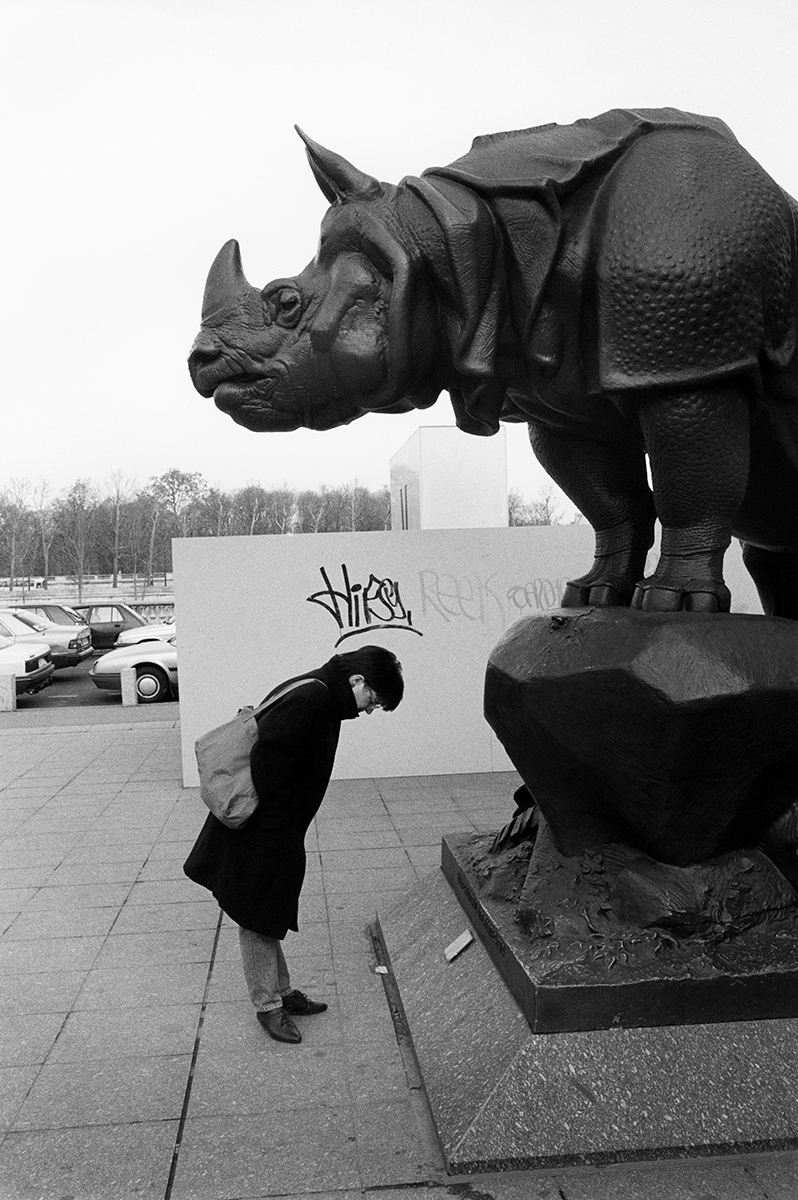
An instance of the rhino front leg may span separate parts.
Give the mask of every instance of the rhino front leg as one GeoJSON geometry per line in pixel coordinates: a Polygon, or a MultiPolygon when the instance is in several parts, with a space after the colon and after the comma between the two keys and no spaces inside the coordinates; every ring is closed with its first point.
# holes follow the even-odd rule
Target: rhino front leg
{"type": "Polygon", "coordinates": [[[655,573],[638,585],[632,604],[647,611],[674,611],[729,612],[731,598],[723,576],[723,557],[731,541],[733,521],[746,491],[749,462],[750,416],[748,401],[742,387],[733,385],[698,391],[664,394],[638,402],[638,417],[650,460],[655,506],[662,528],[661,553],[655,573]]]}
{"type": "Polygon", "coordinates": [[[594,563],[589,573],[567,583],[562,600],[564,607],[629,605],[636,585],[643,575],[647,553],[653,541],[654,513],[653,498],[647,481],[643,447],[629,444],[627,430],[623,429],[624,442],[619,446],[581,439],[530,423],[529,430],[530,442],[538,460],[550,476],[563,490],[593,527],[596,541],[594,563]]]}

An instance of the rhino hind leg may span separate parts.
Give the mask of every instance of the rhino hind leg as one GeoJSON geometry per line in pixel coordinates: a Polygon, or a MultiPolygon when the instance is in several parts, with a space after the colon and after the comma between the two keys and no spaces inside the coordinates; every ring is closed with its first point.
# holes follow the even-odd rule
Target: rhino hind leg
{"type": "Polygon", "coordinates": [[[721,612],[730,610],[730,595],[723,578],[723,557],[731,541],[733,522],[745,495],[749,466],[750,416],[748,399],[741,384],[691,391],[663,393],[639,401],[638,418],[650,460],[655,503],[662,530],[660,557],[654,573],[637,586],[632,602],[633,607],[656,612],[680,611],[721,612]]]}
{"type": "Polygon", "coordinates": [[[648,485],[642,446],[629,441],[618,446],[590,440],[583,440],[530,422],[529,431],[531,445],[540,463],[590,523],[595,531],[596,545],[593,567],[584,575],[567,583],[562,600],[563,607],[602,606],[628,606],[643,572],[648,551],[653,541],[654,509],[652,494],[648,485]]]}

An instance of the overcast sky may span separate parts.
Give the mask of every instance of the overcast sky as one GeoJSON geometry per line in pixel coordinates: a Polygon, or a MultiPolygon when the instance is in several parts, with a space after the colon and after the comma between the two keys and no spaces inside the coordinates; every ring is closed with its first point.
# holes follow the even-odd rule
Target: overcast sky
{"type": "MultiPolygon", "coordinates": [[[[388,481],[388,460],[420,424],[453,423],[446,394],[427,413],[366,418],[328,433],[254,434],[239,427],[193,391],[184,362],[198,327],[204,277],[217,250],[230,236],[240,240],[247,275],[254,285],[300,271],[312,257],[326,203],[312,178],[294,123],[371,174],[392,182],[463,155],[477,134],[593,115],[612,107],[672,105],[725,118],[745,146],[789,192],[798,193],[798,4],[783,0],[366,0],[0,0],[2,148],[2,420],[0,424],[0,489],[12,478],[49,479],[56,490],[82,475],[99,482],[118,470],[141,483],[175,465],[227,490],[250,482],[301,487],[358,480],[374,488],[388,481]]],[[[510,427],[510,483],[533,496],[546,480],[526,447],[524,427],[510,427]]]]}

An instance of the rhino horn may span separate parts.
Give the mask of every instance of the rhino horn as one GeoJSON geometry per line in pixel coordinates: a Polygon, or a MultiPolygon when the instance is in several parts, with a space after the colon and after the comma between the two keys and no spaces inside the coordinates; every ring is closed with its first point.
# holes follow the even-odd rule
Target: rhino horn
{"type": "Polygon", "coordinates": [[[217,255],[211,267],[207,278],[203,301],[202,314],[202,322],[212,321],[214,316],[234,303],[242,289],[250,286],[243,272],[239,244],[235,239],[230,239],[222,248],[217,255]]]}
{"type": "Polygon", "coordinates": [[[294,127],[305,144],[307,156],[314,175],[322,191],[330,204],[358,199],[369,200],[378,198],[384,194],[382,184],[374,177],[360,171],[341,156],[326,149],[308,137],[299,126],[294,127]]]}

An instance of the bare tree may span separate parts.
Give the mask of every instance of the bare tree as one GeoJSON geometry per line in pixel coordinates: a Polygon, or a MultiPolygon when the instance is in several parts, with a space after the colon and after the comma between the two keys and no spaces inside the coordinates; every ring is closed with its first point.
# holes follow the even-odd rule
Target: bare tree
{"type": "Polygon", "coordinates": [[[35,518],[40,549],[43,581],[43,586],[47,590],[50,573],[50,552],[57,529],[54,504],[50,496],[50,486],[48,481],[40,480],[33,488],[32,506],[35,518]]]}
{"type": "Polygon", "coordinates": [[[262,526],[266,505],[266,491],[258,484],[249,484],[234,493],[231,500],[233,512],[232,517],[232,532],[250,536],[263,531],[262,526]]]}
{"type": "Polygon", "coordinates": [[[175,536],[190,536],[192,515],[196,515],[209,490],[203,477],[199,472],[188,473],[172,468],[160,476],[150,480],[149,489],[164,512],[171,520],[175,536]]]}
{"type": "Polygon", "coordinates": [[[210,488],[198,505],[198,514],[200,518],[200,523],[197,532],[204,536],[212,536],[221,537],[233,532],[234,515],[232,499],[229,494],[224,492],[217,488],[210,488]]]}
{"type": "Polygon", "coordinates": [[[110,475],[106,485],[106,496],[103,502],[108,511],[111,556],[112,562],[112,587],[117,588],[120,569],[120,559],[122,539],[122,525],[125,507],[134,492],[134,481],[118,470],[110,475]]]}
{"type": "Polygon", "coordinates": [[[29,502],[31,486],[26,478],[13,478],[6,489],[0,493],[0,535],[8,568],[11,588],[13,588],[15,578],[26,575],[29,571],[31,550],[35,539],[35,524],[29,502]]]}
{"type": "Polygon", "coordinates": [[[511,489],[508,495],[508,513],[510,526],[544,526],[560,524],[561,515],[556,505],[556,496],[553,487],[547,485],[540,490],[536,499],[529,502],[525,501],[518,489],[511,489]]]}
{"type": "Polygon", "coordinates": [[[287,534],[296,532],[298,524],[298,515],[295,492],[285,485],[281,488],[271,490],[266,493],[265,513],[266,525],[265,532],[277,534],[287,534]]]}
{"type": "Polygon", "coordinates": [[[78,479],[62,496],[57,505],[58,524],[67,561],[78,588],[78,598],[82,599],[87,564],[92,550],[92,537],[97,515],[99,503],[96,491],[88,480],[78,479]]]}

